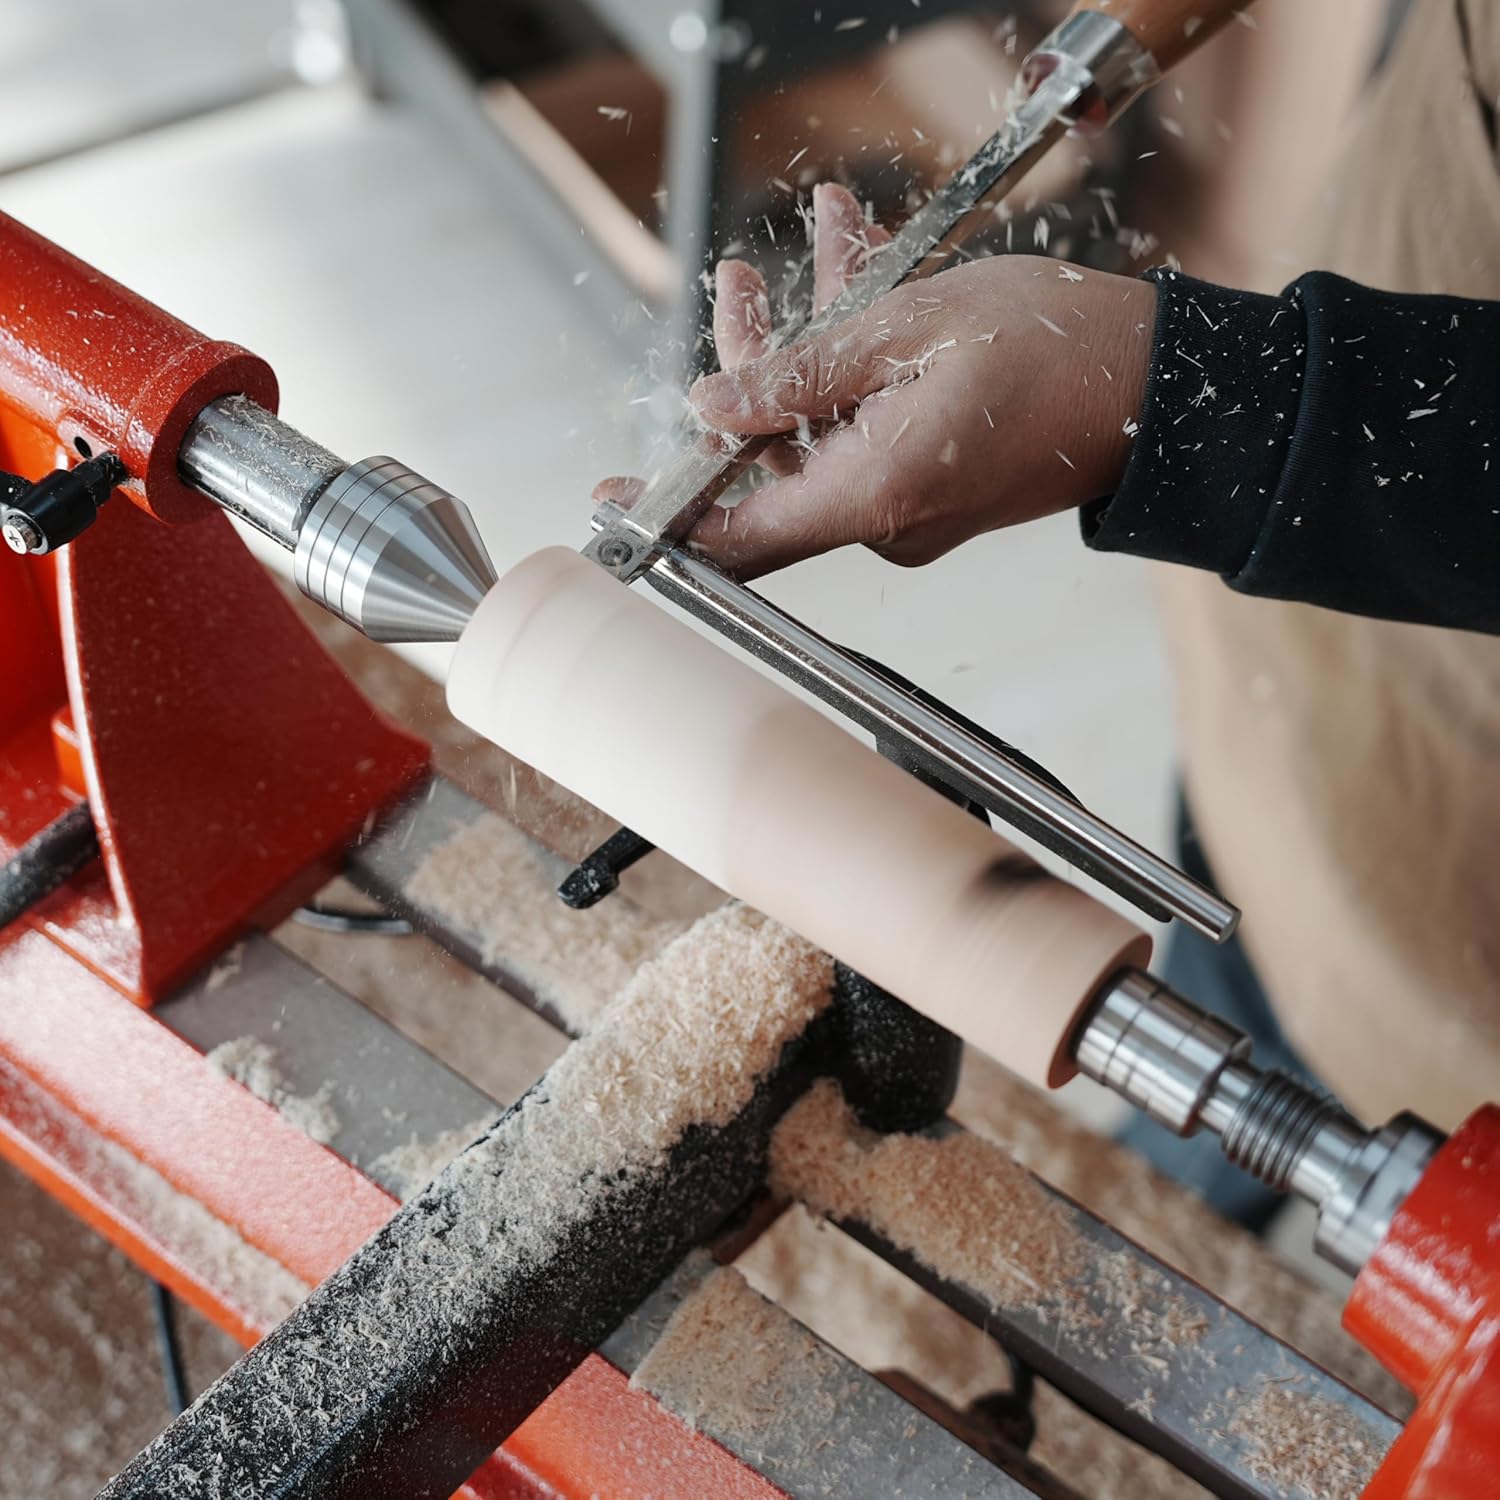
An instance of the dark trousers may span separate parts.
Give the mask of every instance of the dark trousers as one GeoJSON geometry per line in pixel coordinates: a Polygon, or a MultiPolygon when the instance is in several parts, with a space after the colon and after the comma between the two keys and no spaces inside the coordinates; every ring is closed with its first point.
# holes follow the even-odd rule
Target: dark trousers
{"type": "MultiPolygon", "coordinates": [[[[1156,972],[1173,989],[1246,1032],[1253,1042],[1252,1058],[1262,1067],[1280,1067],[1314,1083],[1316,1079],[1283,1034],[1248,957],[1237,936],[1221,946],[1176,923],[1156,972]]],[[[1194,1189],[1223,1216],[1258,1233],[1263,1231],[1286,1201],[1223,1158],[1216,1138],[1204,1132],[1183,1140],[1140,1114],[1121,1132],[1120,1139],[1145,1155],[1160,1171],[1194,1189]]],[[[1211,887],[1214,882],[1184,797],[1179,792],[1177,820],[1177,859],[1183,870],[1211,887]]]]}

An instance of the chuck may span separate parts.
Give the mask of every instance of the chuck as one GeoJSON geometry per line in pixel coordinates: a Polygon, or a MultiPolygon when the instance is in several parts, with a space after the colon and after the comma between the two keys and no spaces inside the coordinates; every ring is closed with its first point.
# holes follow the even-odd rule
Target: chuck
{"type": "Polygon", "coordinates": [[[294,554],[293,575],[303,592],[372,639],[385,642],[455,641],[497,576],[467,507],[450,493],[390,457],[377,456],[349,465],[243,395],[229,396],[207,406],[190,426],[177,460],[182,479],[294,554]]]}
{"type": "Polygon", "coordinates": [[[301,524],[295,549],[294,576],[302,591],[378,642],[455,640],[497,577],[466,506],[445,490],[391,458],[378,455],[350,466],[320,495],[301,524]]]}

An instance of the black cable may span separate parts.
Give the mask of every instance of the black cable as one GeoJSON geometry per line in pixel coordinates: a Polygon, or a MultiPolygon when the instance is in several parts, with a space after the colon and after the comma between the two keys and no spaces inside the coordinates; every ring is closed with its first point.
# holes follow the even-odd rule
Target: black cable
{"type": "Polygon", "coordinates": [[[999,1436],[1022,1454],[1028,1451],[1036,1434],[1036,1420],[1034,1406],[1036,1378],[1033,1370],[996,1339],[1009,1365],[1012,1383],[1011,1389],[982,1396],[971,1402],[970,1413],[986,1421],[999,1436]]]}
{"type": "Polygon", "coordinates": [[[294,920],[306,926],[321,930],[356,935],[409,936],[416,930],[406,918],[379,911],[366,911],[330,906],[319,903],[310,903],[296,909],[293,914],[294,920]]]}
{"type": "Polygon", "coordinates": [[[170,1291],[155,1279],[150,1279],[151,1294],[156,1318],[157,1336],[167,1403],[174,1417],[181,1415],[190,1404],[177,1327],[175,1303],[170,1291]]]}

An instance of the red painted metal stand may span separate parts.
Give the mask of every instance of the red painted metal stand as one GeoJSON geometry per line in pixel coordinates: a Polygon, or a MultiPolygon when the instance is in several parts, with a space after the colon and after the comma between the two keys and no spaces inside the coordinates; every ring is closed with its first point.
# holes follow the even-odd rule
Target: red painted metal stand
{"type": "Polygon", "coordinates": [[[251,924],[275,920],[325,878],[365,819],[400,793],[428,764],[427,746],[377,715],[306,628],[212,503],[188,489],[176,474],[176,452],[192,416],[210,399],[243,390],[274,410],[277,386],[268,365],[238,346],[211,341],[4,216],[0,220],[0,466],[33,479],[87,452],[116,451],[132,475],[91,528],[51,561],[0,556],[0,623],[6,627],[0,674],[0,859],[81,796],[88,797],[102,848],[104,869],[54,897],[26,919],[144,1005],[164,995],[251,924]]]}
{"type": "MultiPolygon", "coordinates": [[[[131,473],[94,525],[54,559],[0,558],[0,862],[80,798],[88,797],[103,856],[0,934],[0,1151],[155,1276],[245,1344],[267,1331],[275,1315],[221,1251],[243,1245],[309,1287],[340,1266],[397,1208],[388,1194],[238,1085],[210,1071],[196,1051],[146,1010],[252,926],[270,926],[323,883],[361,827],[427,769],[428,746],[378,715],[317,642],[217,508],[179,481],[175,457],[190,420],[209,400],[243,391],[274,412],[277,383],[267,364],[241,348],[207,338],[0,214],[0,468],[34,479],[90,453],[116,451],[131,473]]],[[[592,1357],[460,1492],[474,1500],[634,1495],[670,1500],[767,1500],[780,1492],[707,1438],[695,1434],[592,1357]]]]}
{"type": "Polygon", "coordinates": [[[1419,1405],[1365,1493],[1366,1500],[1477,1500],[1500,1493],[1500,1108],[1488,1105],[1471,1116],[1443,1147],[1398,1212],[1385,1239],[1357,1279],[1343,1316],[1347,1329],[1419,1398],[1419,1405]]]}

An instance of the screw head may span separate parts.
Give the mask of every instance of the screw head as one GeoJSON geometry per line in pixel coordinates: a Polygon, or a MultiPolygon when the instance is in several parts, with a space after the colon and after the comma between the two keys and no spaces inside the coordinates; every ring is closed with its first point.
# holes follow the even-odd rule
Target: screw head
{"type": "Polygon", "coordinates": [[[633,550],[629,544],[616,538],[604,540],[599,547],[597,555],[600,563],[607,568],[616,569],[623,567],[630,561],[634,554],[633,550]]]}
{"type": "Polygon", "coordinates": [[[45,538],[34,520],[23,512],[11,511],[6,514],[0,526],[0,536],[11,551],[21,555],[38,553],[45,549],[45,538]]]}

